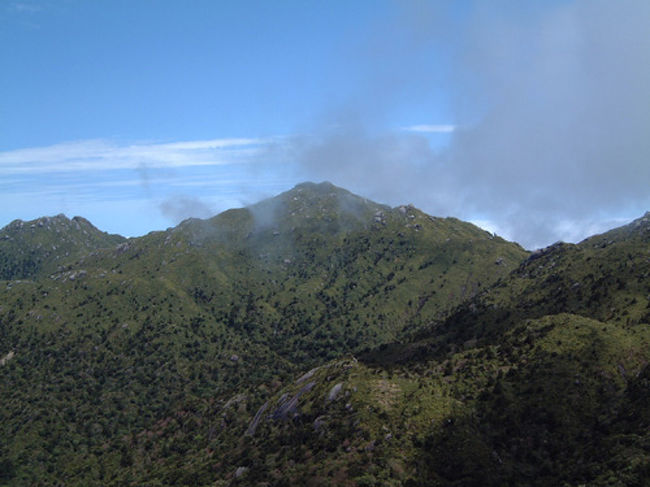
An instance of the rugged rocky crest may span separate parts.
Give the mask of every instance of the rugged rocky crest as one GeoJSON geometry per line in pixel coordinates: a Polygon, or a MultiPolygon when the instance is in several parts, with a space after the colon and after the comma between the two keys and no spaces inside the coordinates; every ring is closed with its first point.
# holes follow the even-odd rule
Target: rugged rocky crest
{"type": "Polygon", "coordinates": [[[118,235],[110,235],[97,229],[87,220],[79,216],[69,219],[64,215],[60,214],[52,217],[44,217],[30,221],[15,220],[0,230],[0,279],[10,280],[15,279],[29,279],[52,272],[69,261],[96,250],[113,247],[126,239],[118,235]]]}

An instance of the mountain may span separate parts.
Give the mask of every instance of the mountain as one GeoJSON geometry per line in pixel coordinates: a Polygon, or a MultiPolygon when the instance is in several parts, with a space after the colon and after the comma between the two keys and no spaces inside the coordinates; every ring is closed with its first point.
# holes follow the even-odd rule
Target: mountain
{"type": "Polygon", "coordinates": [[[53,217],[45,217],[30,221],[15,220],[0,230],[0,279],[6,280],[21,279],[28,279],[56,271],[57,267],[84,254],[104,248],[113,247],[126,239],[117,235],[110,235],[99,230],[84,218],[78,216],[70,219],[61,214],[53,217]]]}
{"type": "MultiPolygon", "coordinates": [[[[620,325],[630,326],[650,322],[650,290],[648,278],[650,274],[650,215],[645,216],[627,225],[602,234],[591,237],[576,245],[559,243],[533,253],[511,274],[478,299],[468,303],[447,322],[447,329],[453,329],[462,336],[479,335],[499,340],[501,330],[521,320],[566,312],[620,325]],[[455,326],[455,322],[462,322],[463,326],[455,326]]],[[[434,334],[441,334],[439,328],[434,334]]]]}
{"type": "MultiPolygon", "coordinates": [[[[434,218],[408,205],[390,209],[327,183],[307,183],[250,207],[227,211],[207,220],[188,220],[164,232],[87,247],[69,255],[49,271],[0,282],[0,435],[0,485],[462,485],[642,485],[650,475],[649,373],[650,248],[648,214],[631,224],[573,245],[560,243],[533,253],[455,218],[434,218]]],[[[41,269],[54,265],[44,258],[41,269]]]]}
{"type": "Polygon", "coordinates": [[[559,243],[529,255],[514,271],[408,341],[381,346],[363,356],[327,364],[280,390],[264,404],[261,415],[251,415],[232,427],[242,435],[256,427],[243,441],[227,437],[215,456],[223,459],[218,476],[246,485],[281,485],[285,483],[325,485],[331,479],[337,485],[571,485],[645,485],[650,475],[650,325],[650,221],[648,214],[632,223],[574,245],[559,243]],[[288,419],[281,413],[290,405],[288,419]]]}
{"type": "MultiPolygon", "coordinates": [[[[65,478],[83,485],[105,485],[116,478],[118,465],[128,464],[131,453],[123,443],[125,437],[151,428],[188,407],[195,408],[234,394],[246,394],[248,407],[254,407],[302,368],[399,339],[425,327],[514,268],[528,253],[518,246],[456,219],[431,217],[411,206],[392,208],[374,203],[327,183],[308,183],[247,208],[230,210],[207,220],[190,219],[171,229],[128,240],[110,237],[93,245],[79,245],[79,230],[96,235],[74,218],[68,232],[27,225],[35,234],[41,229],[58,250],[70,242],[78,242],[75,251],[39,261],[29,279],[7,280],[0,288],[0,357],[5,356],[0,374],[0,393],[4,399],[0,417],[4,437],[13,439],[2,453],[12,483],[32,484],[65,478]]],[[[34,237],[22,246],[30,256],[44,245],[34,237]]]]}

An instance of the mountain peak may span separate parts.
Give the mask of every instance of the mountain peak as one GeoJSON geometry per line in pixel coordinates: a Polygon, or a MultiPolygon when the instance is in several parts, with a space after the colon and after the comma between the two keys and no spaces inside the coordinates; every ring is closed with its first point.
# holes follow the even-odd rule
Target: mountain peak
{"type": "Polygon", "coordinates": [[[62,213],[54,216],[47,216],[28,221],[15,220],[0,230],[0,279],[10,280],[35,277],[39,273],[49,273],[63,263],[102,248],[109,248],[123,241],[124,237],[109,234],[101,231],[85,218],[77,216],[70,219],[62,213]]]}
{"type": "Polygon", "coordinates": [[[298,184],[288,191],[278,196],[278,197],[289,196],[295,198],[319,199],[328,198],[353,198],[365,202],[372,203],[366,199],[351,192],[343,188],[337,186],[327,181],[318,183],[310,182],[305,182],[298,184]]]}
{"type": "Polygon", "coordinates": [[[76,227],[78,229],[82,226],[95,229],[91,222],[84,218],[79,216],[76,216],[70,219],[65,214],[61,213],[53,216],[45,216],[31,220],[16,219],[0,230],[5,232],[10,231],[32,230],[40,228],[48,230],[60,230],[72,226],[76,227]]]}
{"type": "Polygon", "coordinates": [[[376,211],[389,208],[356,195],[329,182],[314,183],[310,182],[304,182],[297,185],[292,189],[272,198],[266,199],[248,207],[257,228],[282,227],[289,228],[302,227],[306,225],[314,230],[323,225],[330,227],[335,224],[339,229],[355,227],[362,222],[369,222],[376,211]]]}
{"type": "Polygon", "coordinates": [[[304,181],[306,182],[299,183],[292,189],[300,191],[305,190],[333,190],[331,189],[339,190],[343,190],[328,181],[324,181],[319,183],[308,181],[304,181]]]}

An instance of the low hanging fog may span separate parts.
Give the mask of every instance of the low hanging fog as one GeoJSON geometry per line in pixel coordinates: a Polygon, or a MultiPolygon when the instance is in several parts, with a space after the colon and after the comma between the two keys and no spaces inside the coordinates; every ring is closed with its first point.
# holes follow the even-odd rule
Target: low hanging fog
{"type": "MultiPolygon", "coordinates": [[[[575,241],[639,215],[650,207],[650,1],[576,1],[532,6],[527,2],[474,2],[459,20],[451,9],[410,3],[402,17],[381,28],[367,49],[375,55],[366,59],[364,84],[351,102],[335,107],[307,131],[312,135],[289,138],[275,149],[287,160],[299,162],[299,173],[312,180],[328,180],[389,204],[411,202],[430,213],[484,222],[497,232],[531,249],[558,240],[575,241]],[[451,72],[439,75],[454,86],[454,131],[444,150],[433,149],[425,131],[381,127],[376,122],[404,94],[429,85],[433,93],[441,81],[423,65],[400,60],[400,49],[413,49],[423,53],[440,50],[453,59],[451,72]]],[[[451,121],[430,120],[437,124],[451,121]]]]}

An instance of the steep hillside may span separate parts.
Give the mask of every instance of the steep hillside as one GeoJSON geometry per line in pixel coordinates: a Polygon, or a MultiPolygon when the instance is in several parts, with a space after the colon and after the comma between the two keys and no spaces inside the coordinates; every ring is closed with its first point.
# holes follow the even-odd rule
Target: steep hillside
{"type": "Polygon", "coordinates": [[[433,218],[408,205],[390,209],[328,184],[306,184],[248,208],[227,211],[209,220],[188,220],[174,229],[67,256],[52,272],[38,272],[29,280],[6,280],[0,288],[0,435],[8,440],[0,446],[0,485],[330,485],[459,486],[546,485],[644,486],[650,475],[650,278],[650,216],[575,245],[559,243],[529,255],[519,247],[459,220],[433,218]]]}
{"type": "Polygon", "coordinates": [[[189,220],[174,228],[87,252],[71,253],[64,259],[44,260],[31,280],[7,280],[0,288],[0,381],[2,437],[11,439],[0,450],[5,482],[13,485],[56,484],[64,479],[67,485],[141,484],[150,472],[141,468],[134,435],[173,433],[165,442],[152,441],[145,456],[173,462],[189,461],[188,448],[216,439],[220,424],[194,414],[216,408],[235,396],[232,410],[253,412],[301,369],[401,338],[443,318],[451,309],[506,275],[528,255],[522,248],[465,222],[431,217],[408,205],[392,209],[372,202],[330,185],[309,183],[248,208],[227,211],[209,220],[189,220]]]}
{"type": "Polygon", "coordinates": [[[130,240],[113,249],[84,256],[50,276],[47,293],[32,291],[36,284],[13,288],[13,294],[32,303],[22,318],[28,323],[37,315],[51,327],[93,317],[103,322],[131,322],[129,329],[133,333],[145,322],[194,317],[224,327],[298,361],[327,358],[397,339],[406,330],[414,330],[434,320],[507,273],[527,255],[519,246],[502,240],[470,224],[453,219],[436,219],[408,206],[392,209],[375,204],[326,183],[300,185],[293,190],[247,209],[231,210],[207,221],[189,220],[173,229],[130,240]],[[99,313],[108,302],[112,304],[105,313],[99,313]]]}
{"type": "Polygon", "coordinates": [[[432,333],[437,336],[449,332],[460,339],[478,336],[487,339],[498,341],[502,330],[528,318],[537,318],[547,315],[567,312],[626,327],[650,322],[650,219],[647,215],[631,223],[606,233],[589,238],[576,245],[559,243],[533,253],[508,277],[499,281],[493,288],[464,305],[441,327],[435,329],[432,333]]]}
{"type": "Polygon", "coordinates": [[[647,328],[627,332],[577,315],[562,314],[528,322],[527,326],[507,332],[499,346],[477,347],[447,355],[443,360],[422,360],[407,366],[377,367],[350,359],[330,363],[300,376],[242,419],[233,402],[248,400],[239,396],[194,413],[198,421],[215,421],[222,426],[211,440],[187,445],[185,463],[163,455],[160,465],[146,457],[148,437],[154,434],[160,439],[153,443],[153,458],[160,458],[156,446],[174,436],[176,444],[184,444],[178,421],[167,431],[144,432],[133,440],[134,461],[144,478],[153,475],[164,483],[174,478],[183,483],[222,481],[216,485],[476,485],[641,485],[648,472],[648,350],[650,335],[647,328]]]}
{"type": "Polygon", "coordinates": [[[108,234],[100,231],[84,218],[76,217],[70,220],[62,214],[52,217],[45,217],[30,221],[15,220],[0,230],[0,279],[8,280],[15,279],[28,279],[54,272],[60,266],[67,262],[99,249],[113,247],[125,240],[122,236],[108,234]]]}
{"type": "MultiPolygon", "coordinates": [[[[650,246],[647,216],[627,226],[586,240],[577,246],[559,244],[532,255],[518,269],[410,343],[380,347],[363,357],[330,363],[297,378],[241,421],[234,420],[228,402],[209,413],[231,419],[218,438],[203,445],[219,463],[213,464],[197,449],[188,454],[197,461],[189,471],[175,464],[176,475],[195,475],[199,479],[221,478],[223,485],[284,485],[288,483],[322,485],[490,485],[645,486],[650,475],[650,329],[647,312],[650,307],[650,246]]],[[[171,463],[149,471],[140,456],[135,463],[150,473],[170,476],[171,463]]]]}
{"type": "Polygon", "coordinates": [[[117,471],[114,485],[148,482],[165,485],[419,485],[423,486],[580,485],[645,485],[650,457],[648,404],[650,331],[648,326],[627,330],[576,315],[560,314],[530,321],[503,334],[500,345],[469,348],[438,359],[423,359],[408,364],[384,366],[370,365],[349,356],[297,375],[262,401],[243,391],[217,401],[183,409],[150,427],[127,437],[129,468],[117,471]]]}

